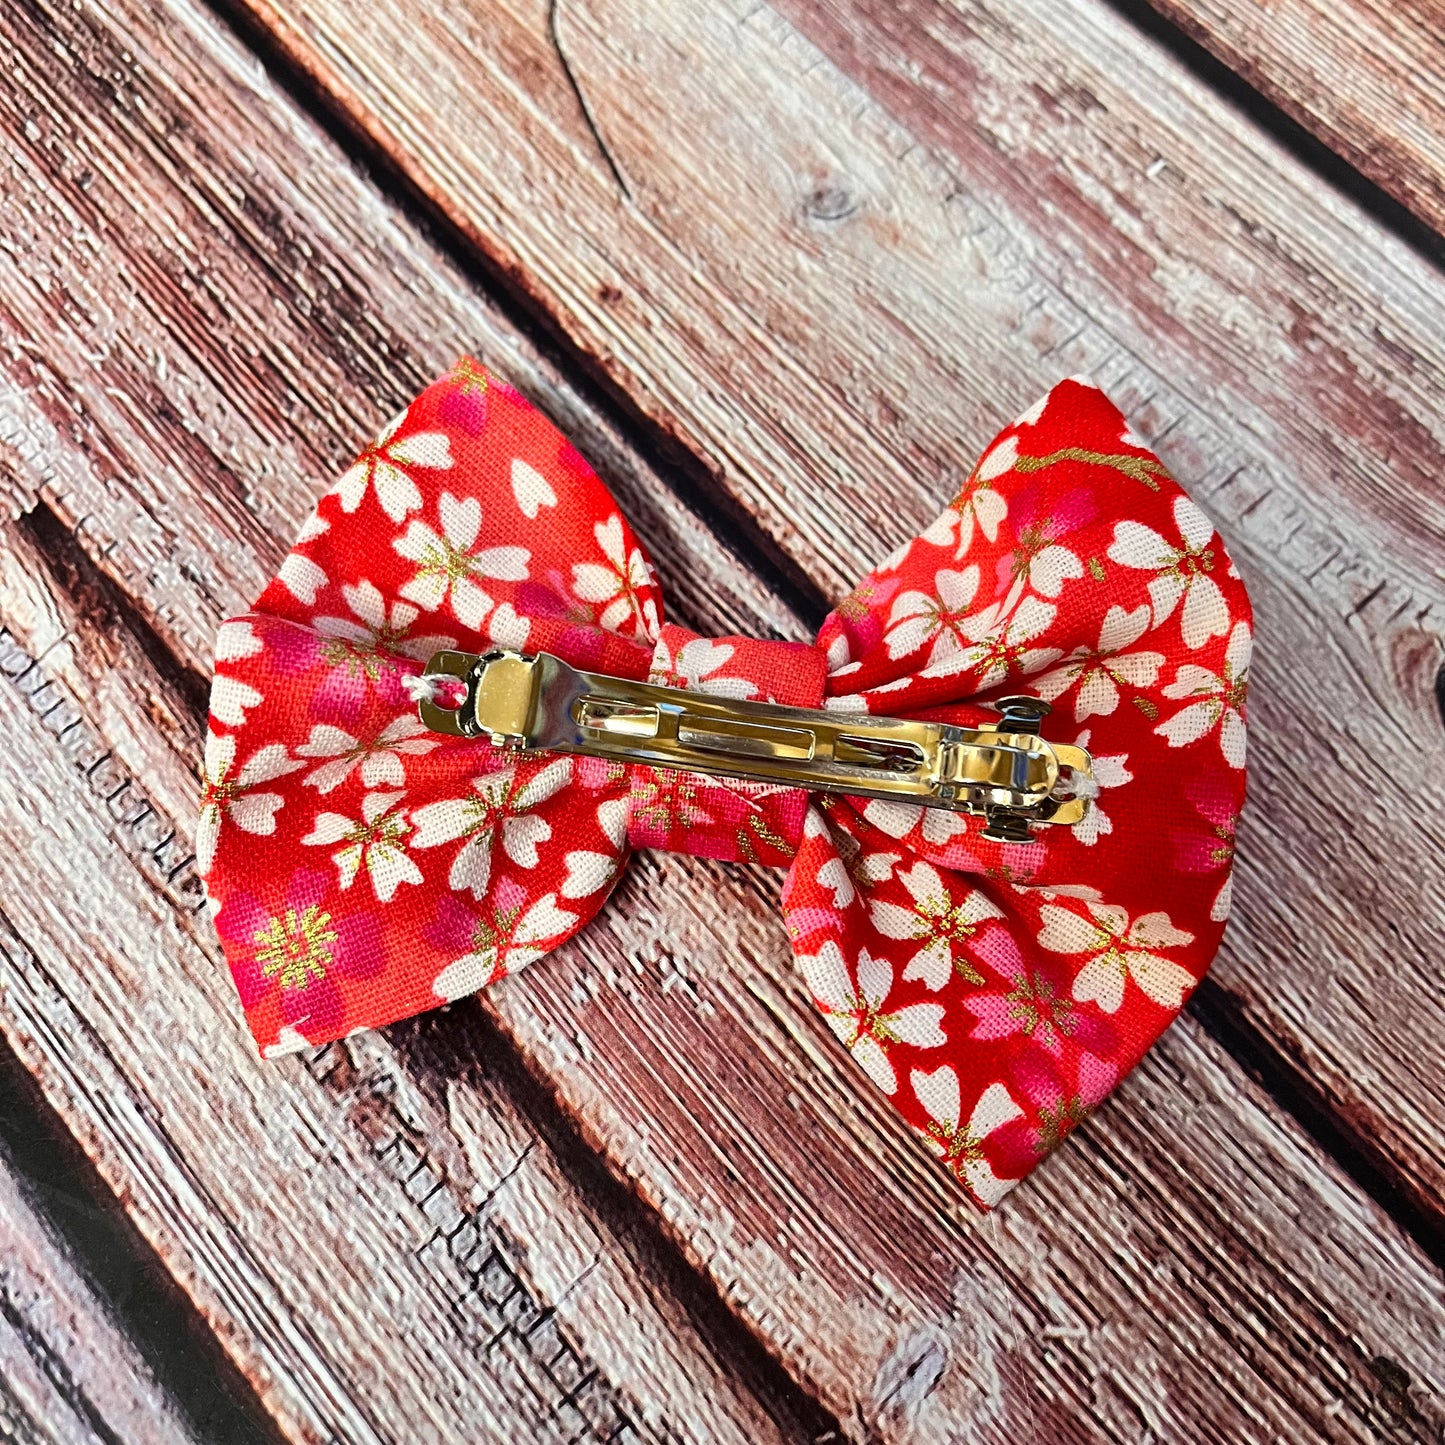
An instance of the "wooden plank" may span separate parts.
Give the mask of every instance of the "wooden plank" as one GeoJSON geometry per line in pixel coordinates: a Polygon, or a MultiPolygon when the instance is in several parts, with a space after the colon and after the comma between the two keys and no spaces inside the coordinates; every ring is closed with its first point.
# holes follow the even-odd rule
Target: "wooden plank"
{"type": "Polygon", "coordinates": [[[1445,233],[1445,8],[1436,0],[1393,3],[1384,0],[1161,0],[1148,2],[1440,235],[1445,233]]]}
{"type": "Polygon", "coordinates": [[[0,1350],[0,1440],[17,1445],[195,1445],[198,1441],[128,1339],[85,1280],[77,1265],[39,1214],[0,1151],[0,1350]]]}
{"type": "MultiPolygon", "coordinates": [[[[968,1215],[880,1097],[859,1089],[786,965],[780,931],[751,916],[749,880],[725,869],[650,861],[631,886],[647,893],[519,988],[497,989],[487,1002],[534,1054],[591,1131],[787,1364],[845,1412],[844,1431],[857,1439],[1009,1441],[1029,1426],[1059,1440],[1127,1439],[1370,1440],[1384,1408],[1375,1360],[1413,1376],[1422,1412],[1442,1398],[1445,1321],[1435,1270],[1290,1127],[1191,1022],[1179,1027],[1095,1125],[986,1225],[968,1215]]],[[[86,770],[90,754],[165,689],[139,656],[120,659],[124,688],[97,699],[94,651],[106,643],[68,616],[66,635],[42,665],[19,667],[13,631],[0,670],[21,678],[0,692],[8,749],[0,779],[46,819],[5,837],[0,877],[9,923],[0,954],[6,1030],[216,1323],[287,1428],[357,1439],[451,1439],[456,1421],[496,1423],[496,1438],[608,1438],[618,1400],[571,1341],[607,1340],[609,1371],[646,1363],[683,1439],[778,1438],[761,1420],[750,1437],[727,1429],[737,1414],[682,1416],[693,1391],[717,1408],[733,1385],[688,1344],[688,1320],[637,1287],[636,1265],[559,1183],[538,1145],[472,1059],[486,1037],[474,1005],[269,1067],[253,1062],[191,892],[149,849],[172,825],[86,770]],[[600,1415],[565,1416],[569,1383],[595,1383],[600,1415]]],[[[146,780],[179,769],[158,747],[146,780]]],[[[665,1438],[622,1406],[641,1439],[665,1438]]],[[[11,540],[4,555],[41,567],[11,540]]]]}
{"type": "MultiPolygon", "coordinates": [[[[506,1101],[460,1061],[490,1038],[474,1005],[301,1062],[253,1066],[205,928],[164,809],[126,800],[143,791],[186,822],[198,717],[180,699],[206,658],[186,641],[229,607],[223,567],[246,596],[278,553],[274,536],[253,549],[241,520],[178,570],[160,567],[170,536],[138,567],[130,535],[105,528],[147,514],[132,497],[159,475],[153,501],[180,535],[225,504],[228,485],[218,457],[268,458],[283,534],[295,527],[314,487],[310,457],[285,457],[288,436],[337,452],[373,378],[326,371],[359,314],[336,305],[311,326],[282,300],[306,291],[242,241],[251,216],[267,205],[354,288],[369,287],[369,360],[387,386],[366,431],[413,379],[386,357],[487,322],[461,285],[374,207],[294,121],[217,81],[187,47],[197,34],[236,72],[235,53],[180,7],[164,31],[137,9],[108,47],[91,10],[55,12],[60,55],[84,53],[103,74],[128,52],[134,111],[160,113],[143,140],[113,138],[128,112],[81,105],[52,67],[30,83],[67,122],[63,156],[126,156],[116,187],[151,197],[133,212],[99,199],[108,233],[93,281],[64,259],[49,280],[87,303],[57,312],[18,267],[4,278],[20,495],[40,494],[80,534],[11,532],[11,671],[30,705],[1,693],[30,812],[23,877],[13,854],[0,855],[0,884],[16,932],[3,961],[7,1031],[289,1428],[371,1433],[506,1404],[517,1377],[478,1369],[457,1314],[481,1288],[452,1260],[422,1300],[413,1262],[435,1229],[379,1158],[458,1208],[520,1155],[506,1101]],[[184,665],[159,675],[131,643],[117,665],[113,634],[149,635],[134,614],[107,629],[89,583],[56,580],[47,557],[92,556],[120,599],[150,620],[184,665]],[[208,375],[226,378],[244,414],[215,392],[212,431],[154,430],[208,375]],[[168,234],[185,236],[183,255],[206,255],[217,306],[148,262],[168,234]],[[256,193],[214,159],[240,149],[271,167],[256,193]],[[127,298],[126,350],[95,345],[116,296],[127,298]],[[245,204],[196,217],[193,197],[240,187],[245,204]],[[83,769],[109,747],[135,783],[83,769]],[[218,1161],[213,1144],[218,1109],[239,1141],[218,1161]],[[193,96],[199,99],[165,111],[160,84],[193,96]],[[423,294],[398,293],[405,256],[423,294]],[[358,274],[350,266],[380,249],[389,263],[358,274]],[[309,431],[282,411],[300,394],[309,431]]],[[[1381,1407],[1371,1357],[1386,1354],[1439,1395],[1439,1283],[1425,1262],[1192,1026],[1176,1031],[1127,1094],[1004,1213],[980,1228],[892,1115],[838,1055],[792,979],[768,877],[651,858],[583,944],[485,1002],[611,1164],[632,1182],[764,1342],[861,1437],[1000,1440],[1030,1427],[1054,1438],[1365,1438],[1381,1407]]],[[[563,1247],[576,1207],[533,1181],[537,1148],[491,1203],[502,1243],[540,1271],[563,1247]]],[[[678,518],[659,552],[679,581],[696,574],[687,620],[719,630],[749,593],[700,530],[678,518]]],[[[578,1336],[594,1340],[652,1308],[618,1285],[619,1305],[587,1304],[585,1268],[559,1287],[560,1309],[580,1295],[578,1336]]],[[[26,194],[38,245],[55,227],[53,182],[26,194]]],[[[695,1394],[662,1369],[643,1399],[695,1394]]],[[[629,1370],[651,1347],[624,1342],[608,1369],[629,1370]]],[[[695,1428],[718,1439],[730,1414],[695,1428]]],[[[740,623],[766,627],[762,605],[740,623]]]]}
{"type": "Polygon", "coordinates": [[[249,0],[246,10],[476,251],[559,317],[576,347],[617,381],[661,432],[681,438],[717,473],[721,495],[756,518],[764,539],[831,596],[930,517],[993,428],[1066,371],[1095,373],[1218,520],[1253,589],[1262,635],[1254,677],[1252,776],[1235,921],[1217,975],[1238,1013],[1433,1241],[1445,1241],[1445,1041],[1425,1008],[1444,934],[1445,843],[1437,794],[1402,780],[1438,775],[1443,740],[1433,685],[1442,657],[1441,525],[1435,481],[1445,463],[1445,298],[1434,272],[1236,116],[1097,0],[1066,9],[1030,0],[998,15],[984,5],[725,3],[698,15],[652,0],[602,7],[523,0],[491,7],[481,27],[462,0],[353,7],[336,0],[249,0]],[[1329,804],[1323,816],[1301,798],[1300,768],[1325,759],[1329,804]]]}

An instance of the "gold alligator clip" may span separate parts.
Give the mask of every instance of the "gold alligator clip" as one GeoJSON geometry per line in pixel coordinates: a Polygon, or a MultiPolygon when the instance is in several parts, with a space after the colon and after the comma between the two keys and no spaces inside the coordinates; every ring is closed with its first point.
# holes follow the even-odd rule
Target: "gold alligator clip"
{"type": "Polygon", "coordinates": [[[448,649],[430,657],[422,679],[460,681],[463,696],[454,708],[440,702],[436,685],[418,701],[419,718],[430,730],[455,736],[489,739],[492,745],[517,751],[566,753],[870,798],[892,799],[984,816],[988,825],[981,836],[1001,842],[1029,842],[1033,824],[1075,824],[1085,815],[1094,791],[1091,757],[1083,748],[1049,743],[1038,734],[1051,705],[1029,695],[998,699],[999,724],[973,729],[938,723],[829,712],[724,698],[577,670],[552,655],[499,650],[480,656],[448,649]]]}

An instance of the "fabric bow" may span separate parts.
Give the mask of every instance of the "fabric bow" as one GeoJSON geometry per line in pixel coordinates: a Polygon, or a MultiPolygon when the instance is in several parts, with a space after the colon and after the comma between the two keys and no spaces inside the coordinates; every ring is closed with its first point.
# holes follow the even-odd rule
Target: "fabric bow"
{"type": "Polygon", "coordinates": [[[1229,909],[1234,826],[1244,796],[1245,692],[1252,631],[1246,591],[1211,524],[1090,381],[1067,379],[998,436],[936,523],[877,567],[825,620],[816,645],[703,637],[667,623],[651,563],[609,494],[573,447],[516,390],[466,360],[391,423],[324,497],[254,609],[219,629],[197,853],[228,960],[257,1043],[268,1058],[433,1008],[512,974],[577,933],[600,907],[632,846],[790,866],[781,897],[794,953],[826,1023],[979,1202],[990,1206],[1099,1103],[1177,1013],[1216,951],[1229,909]],[[443,646],[481,653],[494,646],[553,653],[585,669],[736,697],[986,726],[990,697],[1029,691],[1054,704],[1044,735],[1091,749],[1099,794],[1084,821],[1009,847],[981,839],[982,819],[892,802],[853,800],[565,756],[522,758],[425,730],[411,696],[425,660],[443,646]]]}

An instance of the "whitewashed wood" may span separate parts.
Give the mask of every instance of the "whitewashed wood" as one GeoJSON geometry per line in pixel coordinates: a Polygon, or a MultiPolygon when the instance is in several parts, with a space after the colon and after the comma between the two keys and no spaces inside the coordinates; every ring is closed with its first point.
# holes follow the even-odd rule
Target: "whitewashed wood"
{"type": "Polygon", "coordinates": [[[653,0],[597,5],[521,0],[490,6],[481,26],[464,3],[347,5],[337,0],[249,0],[248,8],[479,249],[494,259],[664,428],[692,446],[775,543],[832,596],[933,514],[995,428],[1061,375],[1087,369],[1105,384],[1220,524],[1252,589],[1260,623],[1252,718],[1252,799],[1242,834],[1237,913],[1217,974],[1248,1019],[1436,1234],[1445,1229],[1445,1032],[1430,999],[1445,931],[1440,792],[1445,736],[1432,692],[1445,630],[1438,478],[1445,466],[1445,296],[1436,273],[1222,104],[1099,0],[961,4],[726,0],[686,9],[653,0]],[[1313,769],[1329,801],[1319,810],[1301,798],[1301,771],[1313,769]]]}
{"type": "Polygon", "coordinates": [[[190,1429],[45,1221],[0,1152],[0,1440],[21,1445],[199,1445],[190,1429]]]}
{"type": "Polygon", "coordinates": [[[1152,4],[1366,176],[1415,213],[1438,233],[1445,233],[1445,6],[1434,0],[1184,0],[1151,0],[1152,4]]]}

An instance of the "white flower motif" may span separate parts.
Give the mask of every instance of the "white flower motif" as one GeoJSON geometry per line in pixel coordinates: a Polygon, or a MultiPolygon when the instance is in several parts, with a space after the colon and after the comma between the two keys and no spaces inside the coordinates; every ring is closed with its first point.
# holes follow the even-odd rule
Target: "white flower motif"
{"type": "Polygon", "coordinates": [[[362,818],[358,821],[333,812],[319,812],[310,833],[300,841],[307,846],[343,845],[331,856],[338,868],[340,888],[349,890],[363,866],[368,873],[378,901],[389,904],[401,883],[418,884],[423,876],[407,852],[411,827],[396,806],[404,795],[400,792],[372,792],[362,799],[362,818]]]}
{"type": "Polygon", "coordinates": [[[397,441],[393,440],[409,414],[404,412],[383,429],[378,438],[339,479],[333,490],[345,512],[356,512],[369,486],[374,487],[378,502],[393,522],[401,522],[408,513],[422,507],[421,493],[405,468],[418,467],[433,470],[451,469],[454,465],[448,434],[438,431],[419,432],[397,441]]]}
{"type": "Polygon", "coordinates": [[[899,594],[893,602],[885,641],[890,659],[907,657],[925,646],[931,647],[930,662],[940,662],[979,635],[970,628],[968,610],[978,590],[980,575],[979,566],[972,564],[960,572],[943,568],[936,573],[933,592],[910,591],[899,594]]]}
{"type": "Polygon", "coordinates": [[[1154,732],[1166,738],[1172,747],[1188,746],[1218,729],[1221,752],[1232,768],[1243,769],[1246,758],[1246,727],[1244,715],[1252,640],[1250,625],[1242,621],[1236,624],[1229,636],[1220,677],[1193,663],[1180,666],[1174,680],[1163,689],[1164,696],[1175,700],[1192,699],[1189,704],[1156,727],[1154,732]]]}
{"type": "Polygon", "coordinates": [[[511,480],[513,494],[519,508],[528,520],[535,520],[543,506],[553,508],[558,504],[555,492],[542,474],[522,459],[517,458],[512,461],[511,480]]]}
{"type": "Polygon", "coordinates": [[[204,754],[204,781],[200,819],[195,842],[197,872],[203,877],[209,873],[224,821],[228,818],[243,831],[255,835],[271,835],[276,828],[275,815],[286,801],[281,794],[255,791],[258,787],[304,766],[290,756],[282,743],[268,744],[257,751],[233,774],[238,739],[233,735],[208,734],[204,754]]]}
{"type": "Polygon", "coordinates": [[[989,451],[949,506],[922,535],[925,541],[942,546],[956,541],[955,559],[962,559],[971,548],[975,525],[991,544],[995,542],[1000,524],[1007,515],[1008,505],[1004,495],[991,484],[996,478],[1012,470],[1018,455],[1017,437],[1010,436],[989,451]]]}
{"type": "Polygon", "coordinates": [[[473,939],[473,950],[449,964],[434,980],[433,991],[440,998],[451,1001],[468,995],[510,973],[515,973],[547,952],[553,941],[577,924],[578,915],[557,906],[557,894],[548,893],[523,912],[520,906],[500,908],[478,922],[473,939]]]}
{"type": "Polygon", "coordinates": [[[494,854],[498,844],[514,865],[530,870],[538,866],[538,845],[552,838],[551,825],[532,811],[562,790],[572,778],[572,760],[565,756],[551,762],[526,781],[519,783],[515,766],[474,778],[472,795],[426,804],[412,813],[416,829],[412,847],[429,848],[463,840],[450,869],[449,886],[458,892],[469,891],[480,900],[491,883],[494,854]]]}
{"type": "Polygon", "coordinates": [[[938,871],[926,862],[920,861],[898,875],[912,900],[911,908],[875,899],[870,904],[871,922],[884,936],[899,940],[910,940],[921,944],[902,974],[905,980],[921,979],[932,992],[943,988],[956,970],[966,981],[981,985],[985,980],[962,951],[986,919],[1003,917],[1002,913],[981,891],[971,889],[960,902],[954,903],[938,871]]]}
{"type": "Polygon", "coordinates": [[[1108,557],[1123,566],[1156,572],[1147,586],[1154,606],[1153,626],[1160,626],[1183,600],[1181,628],[1184,641],[1192,650],[1201,647],[1213,636],[1223,636],[1229,630],[1230,616],[1228,605],[1212,575],[1217,551],[1209,545],[1216,533],[1213,524],[1189,497],[1180,495],[1175,498],[1174,514],[1181,540],[1173,543],[1148,527],[1131,520],[1117,522],[1108,557]]]}
{"type": "Polygon", "coordinates": [[[636,545],[628,552],[621,516],[615,515],[594,527],[594,536],[606,562],[573,563],[573,590],[578,598],[601,608],[596,624],[605,631],[618,632],[631,619],[631,631],[655,640],[659,625],[655,599],[640,595],[654,586],[651,568],[636,545]]]}
{"type": "Polygon", "coordinates": [[[920,823],[923,841],[938,847],[947,846],[955,837],[968,832],[968,824],[963,815],[946,808],[930,807],[882,799],[871,799],[863,807],[863,815],[868,822],[890,837],[902,840],[920,823]]]}
{"type": "Polygon", "coordinates": [[[1159,950],[1191,944],[1195,936],[1173,926],[1166,912],[1155,912],[1140,916],[1131,924],[1126,910],[1115,905],[1090,901],[1088,918],[1074,911],[1047,904],[1040,906],[1040,917],[1044,925],[1038,939],[1041,947],[1064,954],[1088,955],[1088,960],[1073,981],[1073,998],[1080,1002],[1096,1001],[1104,1012],[1116,1013],[1123,1003],[1126,980],[1131,977],[1147,996],[1161,1007],[1178,1011],[1197,979],[1180,965],[1159,955],[1159,950]]]}
{"type": "Polygon", "coordinates": [[[996,602],[977,615],[978,640],[939,663],[931,663],[920,675],[925,677],[944,676],[972,670],[978,671],[978,688],[983,689],[1003,681],[1016,671],[1028,675],[1046,668],[1061,655],[1058,648],[1034,648],[1029,644],[1051,627],[1057,612],[1057,607],[1028,594],[1004,621],[1004,608],[996,602]]]}
{"type": "Polygon", "coordinates": [[[604,853],[593,850],[572,850],[564,856],[567,872],[560,891],[566,899],[590,896],[610,884],[620,867],[626,836],[630,805],[626,798],[604,800],[597,808],[597,819],[600,827],[613,846],[613,851],[604,853]]]}
{"type": "Polygon", "coordinates": [[[368,675],[375,678],[385,657],[404,656],[426,661],[435,651],[453,646],[455,639],[444,635],[410,636],[410,630],[420,610],[408,602],[394,601],[389,610],[381,593],[370,581],[364,581],[343,587],[343,596],[354,617],[344,618],[321,615],[313,619],[314,630],[327,640],[323,645],[323,655],[332,666],[354,659],[368,675]]]}
{"type": "Polygon", "coordinates": [[[986,1206],[995,1206],[1017,1181],[998,1178],[983,1154],[983,1141],[996,1130],[1024,1114],[1001,1081],[988,1085],[977,1102],[966,1125],[960,1126],[961,1100],[959,1080],[954,1069],[946,1065],[930,1073],[920,1070],[911,1070],[910,1079],[915,1094],[933,1122],[922,1132],[944,1163],[954,1171],[986,1206]]]}
{"type": "Polygon", "coordinates": [[[944,1011],[942,1005],[917,1003],[887,1013],[883,1010],[893,986],[893,966],[885,959],[874,959],[864,949],[858,957],[856,990],[838,945],[830,939],[815,956],[798,959],[816,1001],[831,1028],[877,1085],[889,1095],[897,1092],[897,1075],[888,1057],[888,1049],[899,1042],[922,1048],[939,1048],[948,1042],[940,1026],[944,1011]]]}
{"type": "MultiPolygon", "coordinates": [[[[1092,757],[1092,773],[1095,786],[1100,790],[1123,786],[1134,779],[1127,767],[1128,754],[1096,756],[1092,757]]],[[[1100,837],[1113,831],[1111,820],[1102,808],[1100,797],[1096,795],[1080,821],[1072,827],[1072,837],[1085,846],[1094,846],[1100,837]]],[[[1086,729],[1077,737],[1075,745],[1088,750],[1092,730],[1086,729]]]]}
{"type": "Polygon", "coordinates": [[[335,725],[313,724],[309,739],[295,749],[302,757],[327,760],[307,774],[303,781],[323,793],[330,792],[346,780],[359,765],[361,781],[367,788],[402,787],[405,783],[404,756],[423,756],[441,743],[416,716],[408,714],[394,719],[378,734],[365,742],[335,725]]]}
{"type": "Polygon", "coordinates": [[[1075,686],[1079,687],[1075,700],[1075,719],[1080,722],[1093,715],[1111,715],[1119,705],[1121,684],[1140,689],[1154,685],[1166,657],[1154,651],[1127,652],[1150,627],[1150,607],[1143,605],[1131,612],[1112,605],[1104,617],[1097,648],[1077,647],[1033,684],[1041,697],[1053,703],[1075,686]]]}
{"type": "Polygon", "coordinates": [[[1007,606],[1011,606],[1013,600],[1026,586],[1043,595],[1052,598],[1058,597],[1065,581],[1082,578],[1083,565],[1077,554],[1053,540],[1052,520],[1046,518],[1019,529],[1011,560],[1014,583],[1007,606]]]}
{"type": "Polygon", "coordinates": [[[478,583],[477,578],[516,581],[526,580],[531,553],[525,548],[510,546],[494,547],[473,551],[481,527],[482,510],[477,497],[460,499],[445,491],[439,498],[440,533],[419,519],[411,521],[405,534],[392,543],[397,553],[418,564],[417,574],[400,588],[400,595],[430,612],[439,609],[450,593],[452,612],[463,625],[477,631],[493,607],[493,600],[478,583]]]}
{"type": "Polygon", "coordinates": [[[649,682],[665,686],[699,691],[712,695],[743,699],[757,697],[757,686],[746,678],[712,676],[734,656],[736,650],[733,645],[697,638],[684,643],[674,659],[664,639],[657,644],[649,675],[649,682]]]}
{"type": "Polygon", "coordinates": [[[263,695],[257,690],[239,679],[218,671],[213,678],[209,707],[211,714],[221,722],[233,727],[240,727],[246,723],[246,712],[263,702],[263,695]]]}

